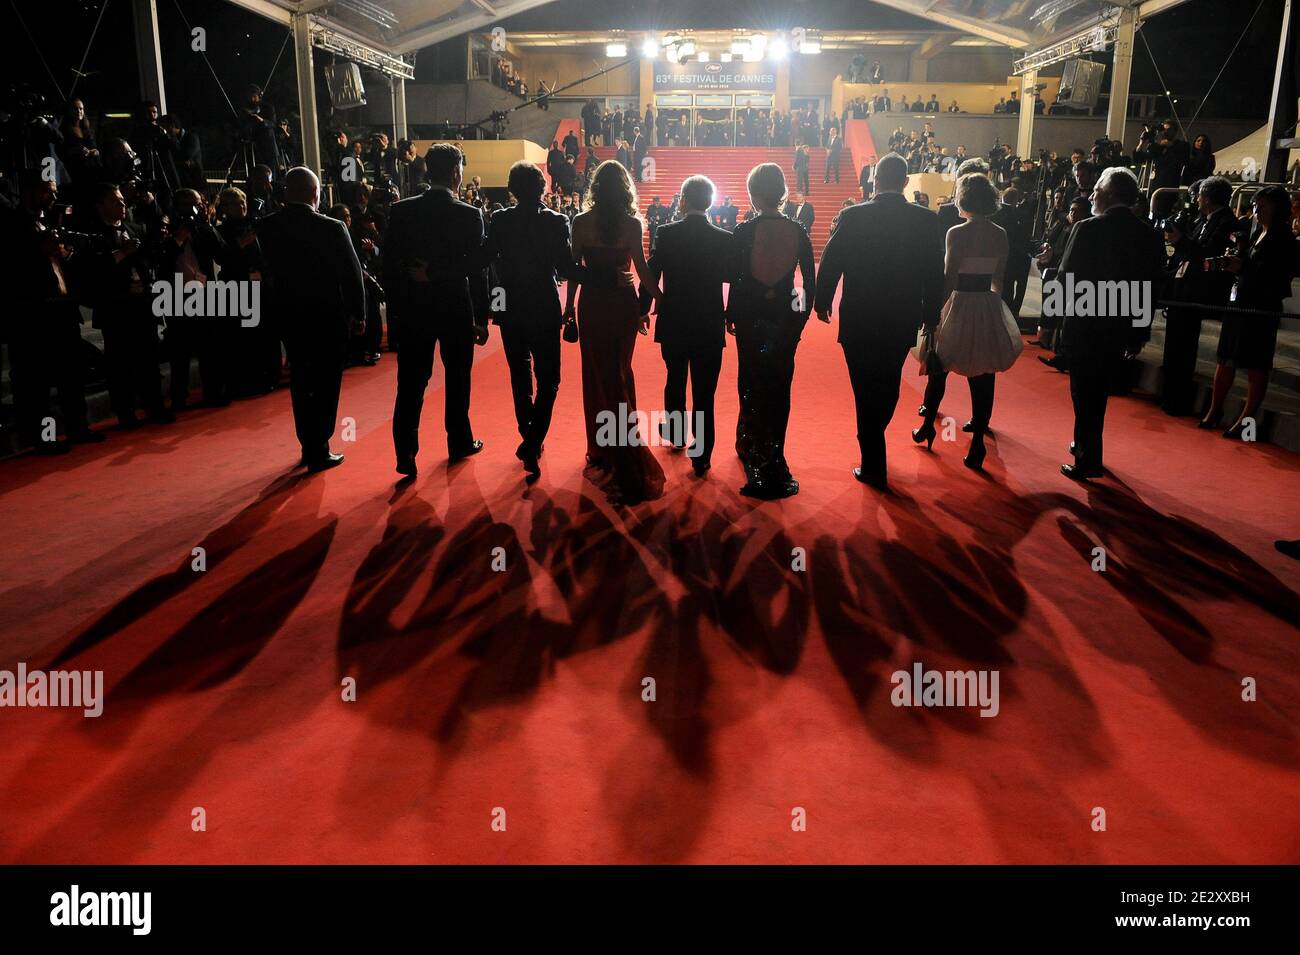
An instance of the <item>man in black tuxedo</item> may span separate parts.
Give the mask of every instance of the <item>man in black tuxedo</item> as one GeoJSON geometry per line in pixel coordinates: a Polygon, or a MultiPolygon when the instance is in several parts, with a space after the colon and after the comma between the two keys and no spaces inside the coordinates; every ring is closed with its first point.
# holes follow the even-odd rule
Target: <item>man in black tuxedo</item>
{"type": "MultiPolygon", "coordinates": [[[[1238,221],[1230,208],[1232,185],[1225,177],[1211,176],[1202,181],[1194,196],[1199,214],[1192,224],[1180,217],[1168,225],[1168,235],[1175,254],[1167,264],[1172,276],[1175,300],[1207,305],[1227,305],[1234,281],[1232,273],[1220,270],[1205,271],[1205,259],[1220,256],[1232,245],[1232,234],[1238,227],[1238,221]]],[[[1169,415],[1192,414],[1196,391],[1194,381],[1204,311],[1194,308],[1170,307],[1166,314],[1161,405],[1169,415]]]]}
{"type": "MultiPolygon", "coordinates": [[[[1098,283],[1146,283],[1152,307],[1163,277],[1165,254],[1163,238],[1132,212],[1140,196],[1138,181],[1126,167],[1111,167],[1102,173],[1092,194],[1095,216],[1074,225],[1058,270],[1062,281],[1072,275],[1075,289],[1082,290],[1087,282],[1096,290],[1098,283]]],[[[1071,394],[1075,415],[1074,440],[1070,448],[1075,463],[1062,465],[1061,472],[1075,481],[1104,476],[1103,431],[1109,389],[1126,356],[1135,355],[1150,335],[1150,313],[1140,318],[1133,314],[1083,317],[1065,316],[1062,335],[1069,358],[1071,394]]]]}
{"type": "Polygon", "coordinates": [[[838,284],[844,278],[844,291],[839,310],[840,323],[839,340],[845,354],[855,398],[861,466],[853,469],[854,478],[880,490],[888,489],[884,433],[897,405],[903,363],[921,325],[934,326],[938,321],[944,290],[943,244],[936,213],[907,201],[903,194],[907,181],[907,161],[891,153],[877,163],[873,200],[841,210],[838,227],[824,250],[816,284],[815,311],[827,322],[838,284]]]}
{"type": "Polygon", "coordinates": [[[493,213],[486,248],[486,264],[495,264],[504,295],[503,308],[495,313],[507,361],[518,428],[522,439],[516,452],[531,480],[540,475],[539,463],[560,383],[562,310],[557,285],[557,276],[571,278],[574,269],[568,217],[543,206],[545,179],[537,165],[521,161],[511,166],[507,185],[518,204],[493,213]],[[536,395],[532,386],[536,375],[536,395]]]}
{"type": "Polygon", "coordinates": [[[312,473],[342,464],[344,455],[331,453],[328,443],[335,430],[342,375],[351,335],[364,331],[365,299],[362,271],[349,234],[343,223],[316,212],[321,185],[315,174],[305,167],[293,167],[285,175],[284,208],[258,222],[257,235],[271,292],[270,314],[277,316],[292,372],[291,394],[295,425],[305,465],[312,473]]]}
{"type": "Polygon", "coordinates": [[[636,182],[641,182],[645,165],[644,161],[647,155],[648,147],[648,140],[641,134],[640,127],[635,127],[632,144],[633,164],[633,177],[636,182]]]}
{"type": "Polygon", "coordinates": [[[390,328],[396,328],[398,340],[398,384],[393,419],[393,437],[399,474],[415,476],[419,425],[425,390],[432,374],[435,345],[440,345],[445,375],[445,425],[450,459],[453,463],[480,451],[484,442],[474,439],[469,416],[471,376],[474,344],[486,344],[489,298],[484,258],[484,222],[479,210],[455,198],[463,177],[464,156],[455,144],[435,143],[425,155],[430,188],[425,194],[398,202],[391,207],[384,256],[384,284],[391,314],[390,328]]]}
{"type": "Polygon", "coordinates": [[[648,263],[654,284],[663,276],[663,297],[658,307],[654,338],[660,345],[667,372],[663,409],[672,415],[661,436],[679,448],[686,444],[686,386],[689,373],[694,409],[692,419],[699,430],[687,452],[696,474],[702,477],[709,468],[715,440],[714,398],[725,343],[723,294],[733,241],[730,233],[711,224],[707,216],[714,197],[714,184],[704,176],[692,176],[684,181],[681,194],[685,217],[659,228],[657,245],[648,263]]]}
{"type": "Polygon", "coordinates": [[[810,233],[815,220],[815,211],[813,205],[806,201],[803,193],[795,193],[791,200],[786,203],[784,209],[784,214],[802,226],[806,232],[810,233]]]}
{"type": "Polygon", "coordinates": [[[831,128],[828,133],[826,164],[824,172],[824,184],[829,183],[832,175],[837,185],[840,181],[840,164],[843,146],[843,142],[837,128],[831,128]]]}

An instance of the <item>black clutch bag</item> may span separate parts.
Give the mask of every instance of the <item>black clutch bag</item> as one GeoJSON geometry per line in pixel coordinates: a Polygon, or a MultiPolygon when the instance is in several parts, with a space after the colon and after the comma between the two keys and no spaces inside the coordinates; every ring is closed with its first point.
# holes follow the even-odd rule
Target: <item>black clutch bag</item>
{"type": "Polygon", "coordinates": [[[579,341],[579,331],[577,322],[575,317],[570,317],[565,320],[563,327],[562,337],[565,342],[575,343],[579,341]]]}

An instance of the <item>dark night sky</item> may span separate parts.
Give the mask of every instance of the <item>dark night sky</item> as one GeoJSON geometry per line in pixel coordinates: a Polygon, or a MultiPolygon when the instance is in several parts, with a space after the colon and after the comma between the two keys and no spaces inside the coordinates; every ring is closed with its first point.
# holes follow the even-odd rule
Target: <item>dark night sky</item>
{"type": "MultiPolygon", "coordinates": [[[[170,110],[186,117],[205,116],[216,122],[230,113],[210,72],[198,54],[190,51],[189,33],[178,9],[193,24],[208,29],[208,58],[232,96],[247,82],[265,83],[288,30],[220,0],[158,0],[170,110]]],[[[561,0],[555,5],[514,19],[522,27],[540,19],[549,30],[566,23],[581,27],[585,15],[634,29],[665,18],[678,17],[680,25],[727,25],[788,26],[791,15],[812,24],[811,11],[818,10],[817,25],[836,26],[872,22],[884,28],[907,28],[913,20],[884,7],[863,7],[859,0],[771,0],[717,0],[707,5],[681,0],[561,0]]],[[[1184,117],[1189,118],[1232,49],[1258,0],[1191,0],[1183,6],[1153,18],[1142,31],[1184,117]]],[[[67,93],[104,0],[0,0],[0,24],[8,41],[4,85],[25,81],[52,100],[59,99],[53,82],[14,11],[20,10],[60,88],[67,93]]],[[[1283,0],[1262,0],[1263,6],[1205,106],[1203,117],[1261,119],[1267,114],[1283,0]]],[[[138,96],[130,0],[107,0],[109,5],[76,87],[92,116],[129,110],[138,96]]],[[[290,112],[295,108],[295,72],[291,43],[284,51],[269,87],[271,98],[290,112]]],[[[1135,50],[1133,93],[1158,92],[1162,86],[1140,35],[1135,50]]],[[[205,136],[210,163],[225,151],[217,135],[205,136]]]]}

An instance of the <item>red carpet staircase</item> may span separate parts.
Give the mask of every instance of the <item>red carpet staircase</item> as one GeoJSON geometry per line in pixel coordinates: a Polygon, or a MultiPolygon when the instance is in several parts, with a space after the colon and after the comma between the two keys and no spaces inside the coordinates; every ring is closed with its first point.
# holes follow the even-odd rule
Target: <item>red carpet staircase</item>
{"type": "MultiPolygon", "coordinates": [[[[749,204],[745,183],[750,171],[763,162],[779,163],[785,173],[789,190],[794,191],[793,147],[655,147],[648,153],[655,161],[655,180],[637,184],[639,206],[642,213],[657,194],[665,205],[669,203],[684,179],[693,174],[706,174],[717,186],[719,205],[727,196],[740,208],[742,217],[749,204]]],[[[847,148],[842,152],[840,162],[840,181],[823,184],[826,149],[810,148],[811,191],[806,197],[813,205],[816,214],[811,236],[815,252],[819,256],[829,237],[832,219],[847,198],[857,202],[860,197],[851,157],[847,148]]],[[[616,151],[611,147],[597,147],[596,154],[601,160],[614,159],[616,151]]]]}

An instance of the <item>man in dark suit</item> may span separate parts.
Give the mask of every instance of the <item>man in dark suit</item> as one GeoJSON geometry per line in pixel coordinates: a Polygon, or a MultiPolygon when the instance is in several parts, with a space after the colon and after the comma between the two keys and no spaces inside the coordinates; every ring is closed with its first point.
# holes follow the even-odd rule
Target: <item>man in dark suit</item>
{"type": "Polygon", "coordinates": [[[312,473],[342,464],[344,455],[330,452],[329,441],[335,429],[342,375],[351,335],[364,331],[365,297],[362,270],[344,223],[316,213],[321,185],[315,174],[305,167],[293,167],[285,175],[285,207],[257,224],[258,241],[269,280],[272,304],[270,313],[280,318],[282,336],[292,371],[291,394],[295,425],[305,465],[312,473]]]}
{"type": "Polygon", "coordinates": [[[831,128],[828,132],[826,163],[824,173],[824,184],[829,183],[832,176],[837,185],[840,181],[840,164],[843,146],[843,142],[839,134],[838,128],[831,128]]]}
{"type": "MultiPolygon", "coordinates": [[[[1067,289],[1071,277],[1076,291],[1092,285],[1095,299],[1101,299],[1100,283],[1145,283],[1151,308],[1162,281],[1165,258],[1164,239],[1132,212],[1140,194],[1137,180],[1127,168],[1112,167],[1103,172],[1093,192],[1094,217],[1075,224],[1060,263],[1059,274],[1067,289]]],[[[1063,327],[1063,346],[1068,353],[1072,400],[1075,414],[1074,440],[1071,447],[1075,463],[1062,465],[1061,472],[1075,481],[1104,475],[1103,430],[1109,389],[1126,356],[1135,354],[1149,337],[1150,311],[1141,317],[1131,314],[1080,316],[1065,315],[1063,327]]]]}
{"type": "Polygon", "coordinates": [[[648,263],[654,284],[663,276],[663,297],[658,307],[654,338],[660,345],[667,372],[663,407],[671,416],[660,433],[677,448],[686,444],[686,387],[689,374],[694,408],[692,419],[697,429],[687,453],[699,477],[709,469],[715,438],[714,397],[725,344],[723,290],[729,264],[732,235],[710,223],[707,215],[714,198],[714,184],[704,176],[692,176],[684,181],[681,194],[684,218],[659,228],[657,245],[648,263]]]}
{"type": "Polygon", "coordinates": [[[645,165],[644,161],[647,155],[648,147],[648,141],[642,134],[638,126],[634,130],[634,137],[632,142],[633,164],[633,177],[636,182],[641,182],[645,165]]]}
{"type": "Polygon", "coordinates": [[[484,223],[480,211],[456,198],[462,179],[465,157],[454,143],[435,143],[425,155],[430,189],[424,194],[392,205],[384,253],[384,284],[391,314],[390,328],[396,328],[398,340],[398,385],[393,418],[393,437],[399,474],[415,476],[419,425],[425,390],[432,374],[435,345],[440,345],[445,375],[445,425],[450,459],[453,463],[478,452],[484,444],[473,437],[469,414],[473,345],[486,343],[489,299],[484,257],[484,223]]]}
{"type": "Polygon", "coordinates": [[[539,463],[560,383],[562,310],[557,287],[557,276],[570,278],[574,269],[568,217],[543,206],[544,178],[537,165],[521,161],[511,166],[507,184],[518,205],[498,211],[492,216],[486,249],[486,264],[495,264],[504,296],[501,309],[495,311],[508,366],[518,428],[522,439],[516,452],[531,480],[540,475],[539,463]],[[536,395],[532,384],[536,375],[536,395]]]}
{"type": "MultiPolygon", "coordinates": [[[[1223,255],[1232,243],[1232,234],[1238,227],[1238,220],[1229,207],[1233,185],[1224,177],[1212,176],[1205,179],[1194,193],[1199,214],[1192,224],[1180,217],[1168,224],[1168,234],[1174,253],[1167,266],[1176,300],[1206,305],[1227,305],[1234,281],[1232,273],[1221,270],[1205,271],[1205,259],[1223,255]]],[[[1164,411],[1171,415],[1192,414],[1196,391],[1194,381],[1204,311],[1194,308],[1170,307],[1166,313],[1161,404],[1164,411]]]]}
{"type": "Polygon", "coordinates": [[[802,226],[806,232],[810,233],[815,220],[815,211],[813,205],[806,201],[803,193],[795,193],[790,201],[785,204],[784,214],[802,226]]]}
{"type": "Polygon", "coordinates": [[[874,199],[842,210],[837,228],[823,254],[816,285],[815,309],[823,321],[828,321],[839,281],[844,278],[844,291],[839,310],[840,324],[839,341],[844,351],[855,398],[861,466],[853,469],[854,478],[880,490],[888,489],[884,433],[897,405],[903,362],[914,343],[919,325],[937,325],[943,299],[944,261],[938,219],[932,211],[906,201],[907,165],[902,157],[890,153],[876,165],[874,199]]]}

